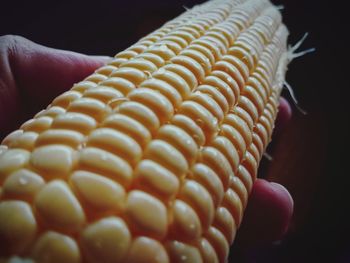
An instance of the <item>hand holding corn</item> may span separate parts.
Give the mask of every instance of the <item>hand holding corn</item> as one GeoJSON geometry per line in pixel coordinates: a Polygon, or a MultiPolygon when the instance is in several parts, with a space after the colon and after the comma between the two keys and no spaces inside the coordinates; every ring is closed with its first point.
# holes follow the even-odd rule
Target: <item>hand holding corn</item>
{"type": "MultiPolygon", "coordinates": [[[[242,3],[230,1],[213,1],[184,14],[143,39],[127,50],[118,54],[115,59],[54,100],[49,107],[21,126],[21,130],[12,133],[2,142],[0,157],[0,254],[4,258],[16,255],[42,262],[224,262],[242,217],[249,193],[253,189],[250,207],[260,201],[256,214],[272,211],[280,220],[277,232],[283,232],[291,212],[291,199],[282,187],[258,180],[254,187],[257,165],[270,138],[278,102],[280,78],[284,77],[285,27],[281,25],[278,11],[266,1],[249,1],[242,3]],[[271,203],[264,203],[259,195],[270,196],[271,203]]],[[[35,70],[41,52],[45,54],[47,75],[58,76],[64,72],[65,79],[75,82],[102,64],[99,60],[45,49],[26,42],[22,51],[34,50],[26,61],[19,59],[23,54],[6,56],[6,49],[2,51],[3,72],[17,75],[0,76],[10,96],[0,98],[2,111],[19,113],[19,96],[16,87],[29,96],[24,89],[33,86],[42,94],[42,101],[68,87],[60,77],[50,84],[54,94],[48,94],[44,76],[35,70]],[[63,70],[69,65],[77,71],[63,70]],[[57,62],[57,57],[68,58],[57,62]]],[[[258,216],[244,221],[255,225],[258,216]]],[[[0,119],[1,129],[7,120],[0,119]]]]}

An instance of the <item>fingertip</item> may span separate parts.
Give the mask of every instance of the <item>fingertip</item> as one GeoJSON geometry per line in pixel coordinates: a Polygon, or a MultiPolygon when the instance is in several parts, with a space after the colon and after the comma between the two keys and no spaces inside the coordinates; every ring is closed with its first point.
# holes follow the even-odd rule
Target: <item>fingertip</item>
{"type": "Polygon", "coordinates": [[[280,100],[279,105],[279,109],[276,120],[276,128],[279,129],[283,129],[287,124],[290,120],[292,116],[292,109],[289,103],[285,98],[281,97],[280,100]]]}
{"type": "Polygon", "coordinates": [[[286,234],[287,231],[293,214],[294,206],[294,201],[289,191],[282,185],[278,183],[273,182],[269,182],[270,186],[275,192],[278,199],[280,203],[280,212],[282,220],[281,219],[282,224],[281,225],[280,237],[281,237],[286,234]]]}
{"type": "Polygon", "coordinates": [[[274,182],[270,182],[264,179],[260,179],[256,181],[255,190],[255,194],[253,202],[258,202],[261,211],[265,211],[269,214],[265,220],[271,221],[270,222],[266,222],[270,233],[267,233],[267,238],[273,241],[281,239],[286,233],[288,229],[291,219],[293,212],[294,202],[292,197],[288,190],[282,185],[274,182]]]}
{"type": "Polygon", "coordinates": [[[293,209],[294,207],[294,201],[290,193],[285,186],[282,185],[278,183],[274,182],[269,182],[270,186],[270,187],[274,188],[275,191],[278,192],[279,195],[285,199],[285,201],[288,205],[288,207],[293,209]]]}
{"type": "Polygon", "coordinates": [[[292,109],[289,102],[283,97],[281,97],[279,101],[280,101],[280,110],[283,110],[285,112],[285,116],[289,118],[292,116],[292,109]]]}
{"type": "Polygon", "coordinates": [[[247,247],[270,243],[274,241],[279,240],[286,234],[290,223],[293,211],[293,200],[287,189],[281,185],[276,183],[271,183],[263,179],[258,179],[255,183],[250,197],[241,228],[239,231],[238,240],[241,246],[247,247]]]}
{"type": "Polygon", "coordinates": [[[114,57],[107,56],[93,55],[88,56],[99,63],[102,63],[103,65],[107,64],[114,59],[112,58],[114,57]]]}
{"type": "Polygon", "coordinates": [[[54,61],[57,67],[52,69],[58,72],[56,73],[60,73],[62,72],[75,79],[80,80],[88,75],[92,73],[98,68],[108,63],[112,58],[108,56],[87,55],[75,52],[63,50],[53,49],[50,48],[51,52],[50,51],[49,58],[54,61]],[[66,66],[70,67],[70,71],[65,70],[66,66]]]}

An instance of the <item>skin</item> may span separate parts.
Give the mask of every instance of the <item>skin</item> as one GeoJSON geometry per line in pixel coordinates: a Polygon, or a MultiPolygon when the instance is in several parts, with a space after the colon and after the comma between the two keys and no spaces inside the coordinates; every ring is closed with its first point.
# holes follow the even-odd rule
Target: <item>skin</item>
{"type": "MultiPolygon", "coordinates": [[[[64,51],[45,47],[18,36],[1,36],[0,41],[0,113],[0,140],[6,135],[47,105],[57,96],[70,88],[75,83],[89,75],[97,68],[105,64],[109,57],[89,56],[68,51],[64,51]]],[[[258,245],[265,245],[281,239],[286,233],[293,213],[293,200],[287,189],[282,185],[262,179],[257,179],[252,190],[243,221],[235,242],[240,247],[248,248],[258,245]]],[[[276,133],[280,132],[291,117],[291,107],[285,99],[281,98],[276,125],[276,133]]]]}

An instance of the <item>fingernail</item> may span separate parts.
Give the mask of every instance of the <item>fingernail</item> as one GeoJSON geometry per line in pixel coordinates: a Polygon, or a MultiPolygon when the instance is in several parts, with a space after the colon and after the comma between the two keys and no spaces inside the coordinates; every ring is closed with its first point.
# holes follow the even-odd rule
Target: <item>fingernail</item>
{"type": "Polygon", "coordinates": [[[284,192],[289,199],[292,205],[293,208],[294,206],[294,201],[289,191],[282,185],[278,183],[272,182],[269,183],[275,187],[276,188],[280,190],[278,191],[284,192]]]}
{"type": "Polygon", "coordinates": [[[105,65],[106,64],[113,60],[113,57],[107,56],[93,55],[89,56],[92,57],[92,58],[104,61],[105,65]]]}

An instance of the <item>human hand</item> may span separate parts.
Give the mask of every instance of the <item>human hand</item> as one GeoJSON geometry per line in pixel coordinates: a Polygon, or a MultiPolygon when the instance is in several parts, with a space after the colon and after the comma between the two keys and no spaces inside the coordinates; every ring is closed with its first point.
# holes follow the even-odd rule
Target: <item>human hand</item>
{"type": "Polygon", "coordinates": [[[45,47],[34,43],[24,38],[17,36],[2,36],[0,39],[0,113],[0,139],[16,128],[26,120],[30,118],[36,113],[44,108],[57,96],[72,87],[73,84],[81,80],[107,61],[110,57],[89,56],[67,51],[59,50],[45,47]]]}
{"type": "MultiPolygon", "coordinates": [[[[56,96],[70,88],[74,83],[84,78],[106,62],[109,57],[93,57],[71,52],[53,49],[38,45],[23,38],[6,36],[0,38],[0,112],[4,113],[0,115],[0,138],[1,138],[35,113],[52,101],[56,96]]],[[[237,237],[237,243],[245,247],[249,247],[256,244],[268,243],[279,239],[286,233],[293,209],[293,201],[288,191],[281,185],[261,179],[255,182],[248,204],[242,226],[237,237]]],[[[291,116],[290,105],[282,98],[277,123],[278,130],[291,116]]]]}

